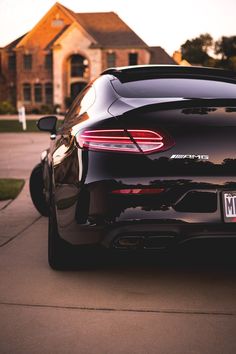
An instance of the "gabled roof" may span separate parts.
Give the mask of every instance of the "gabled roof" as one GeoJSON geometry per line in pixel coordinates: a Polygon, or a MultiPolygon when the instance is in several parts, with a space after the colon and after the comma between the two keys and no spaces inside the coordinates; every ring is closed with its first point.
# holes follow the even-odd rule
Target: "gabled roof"
{"type": "Polygon", "coordinates": [[[124,48],[128,47],[141,48],[146,48],[148,47],[146,43],[114,12],[107,12],[85,13],[76,13],[64,6],[60,4],[60,6],[66,10],[97,42],[96,46],[100,47],[115,48],[124,48]]]}
{"type": "Polygon", "coordinates": [[[55,36],[47,45],[45,48],[45,50],[47,50],[51,49],[52,46],[58,38],[60,38],[63,33],[68,29],[69,25],[67,25],[63,27],[55,36]]]}
{"type": "MultiPolygon", "coordinates": [[[[56,8],[66,13],[71,22],[75,21],[85,32],[91,38],[93,43],[90,47],[105,48],[148,48],[147,44],[116,14],[112,12],[80,13],[76,13],[69,9],[59,3],[55,3],[53,7],[48,12],[28,34],[26,34],[10,44],[6,47],[10,49],[23,44],[31,34],[34,31],[39,27],[44,19],[56,8]]],[[[45,43],[46,49],[50,48],[56,40],[58,40],[68,27],[58,32],[53,39],[51,39],[49,43],[45,43]]]]}
{"type": "Polygon", "coordinates": [[[19,37],[10,43],[6,46],[3,48],[6,49],[9,51],[10,51],[15,48],[15,47],[24,37],[27,33],[25,33],[25,34],[19,37]]]}
{"type": "Polygon", "coordinates": [[[168,54],[162,47],[158,46],[153,46],[155,47],[150,47],[151,56],[150,60],[150,64],[166,64],[175,65],[177,64],[173,59],[172,57],[168,55],[168,54]]]}
{"type": "Polygon", "coordinates": [[[77,20],[81,25],[91,36],[95,38],[98,43],[98,46],[110,48],[124,48],[128,47],[141,48],[148,48],[147,44],[133,31],[128,26],[128,25],[121,20],[118,15],[113,12],[101,12],[99,13],[79,13],[75,14],[77,20]]]}

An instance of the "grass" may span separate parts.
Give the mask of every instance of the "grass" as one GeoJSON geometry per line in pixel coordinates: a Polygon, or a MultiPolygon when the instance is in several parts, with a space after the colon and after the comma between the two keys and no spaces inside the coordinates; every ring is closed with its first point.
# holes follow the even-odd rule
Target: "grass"
{"type": "Polygon", "coordinates": [[[23,131],[22,126],[22,124],[17,120],[0,120],[0,132],[36,132],[40,132],[36,125],[37,120],[28,120],[27,123],[27,130],[25,131],[23,131]]]}
{"type": "Polygon", "coordinates": [[[2,200],[15,199],[18,195],[22,189],[24,185],[25,181],[21,179],[0,179],[0,200],[2,200]]]}
{"type": "MultiPolygon", "coordinates": [[[[0,119],[0,133],[7,132],[40,132],[36,125],[37,120],[27,120],[26,125],[27,123],[27,130],[24,131],[22,128],[22,124],[17,120],[7,120],[0,119]]],[[[62,123],[62,119],[57,122],[57,128],[59,128],[62,123]]]]}

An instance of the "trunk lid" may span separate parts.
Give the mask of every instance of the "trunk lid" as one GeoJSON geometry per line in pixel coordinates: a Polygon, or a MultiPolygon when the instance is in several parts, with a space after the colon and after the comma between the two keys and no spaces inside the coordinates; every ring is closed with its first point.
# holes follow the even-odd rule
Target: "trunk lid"
{"type": "Polygon", "coordinates": [[[175,175],[236,175],[236,106],[235,101],[229,101],[201,100],[190,100],[187,101],[150,105],[129,111],[118,118],[122,123],[122,125],[126,130],[139,129],[147,129],[161,134],[164,138],[164,144],[166,139],[172,139],[174,143],[164,151],[150,153],[145,155],[148,160],[152,162],[158,175],[174,174],[175,175]]]}

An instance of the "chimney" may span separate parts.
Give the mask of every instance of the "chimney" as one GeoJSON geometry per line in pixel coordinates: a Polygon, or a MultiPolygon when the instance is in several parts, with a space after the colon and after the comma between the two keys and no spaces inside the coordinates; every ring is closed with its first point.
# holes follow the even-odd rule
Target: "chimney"
{"type": "Polygon", "coordinates": [[[173,54],[173,56],[172,56],[174,61],[178,64],[180,64],[182,60],[182,55],[180,49],[179,51],[175,51],[173,54]]]}

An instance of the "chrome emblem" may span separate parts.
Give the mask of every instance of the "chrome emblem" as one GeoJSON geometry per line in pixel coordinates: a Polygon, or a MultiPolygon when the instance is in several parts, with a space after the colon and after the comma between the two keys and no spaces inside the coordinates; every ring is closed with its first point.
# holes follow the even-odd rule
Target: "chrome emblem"
{"type": "Polygon", "coordinates": [[[209,155],[201,155],[189,154],[183,155],[179,154],[175,154],[170,157],[170,159],[190,159],[205,160],[209,160],[209,155]]]}

